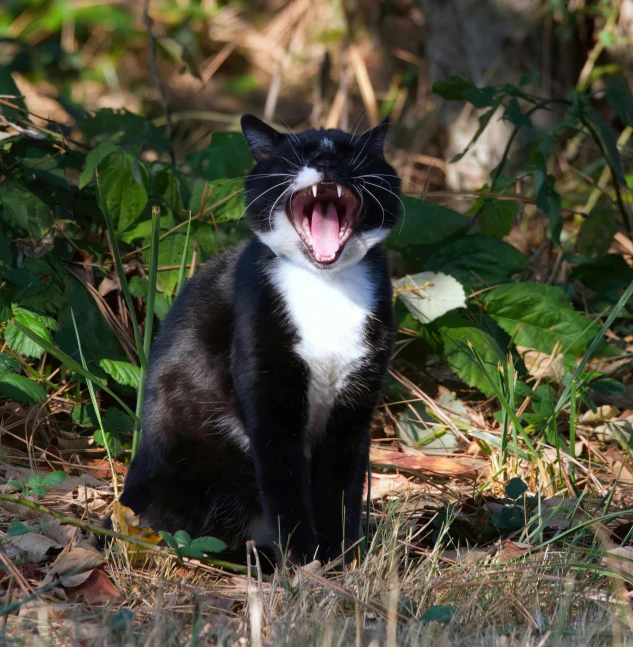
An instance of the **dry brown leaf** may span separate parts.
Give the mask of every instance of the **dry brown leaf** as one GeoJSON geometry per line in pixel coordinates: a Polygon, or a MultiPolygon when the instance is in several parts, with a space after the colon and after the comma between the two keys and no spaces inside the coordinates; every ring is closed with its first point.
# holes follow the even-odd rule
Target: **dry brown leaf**
{"type": "MultiPolygon", "coordinates": [[[[89,484],[98,486],[100,482],[94,479],[110,480],[112,472],[109,461],[105,459],[82,459],[80,463],[82,467],[90,469],[94,482],[89,484]]],[[[115,473],[119,475],[125,476],[127,472],[127,468],[121,463],[115,460],[113,462],[115,473]]]]}
{"type": "MultiPolygon", "coordinates": [[[[392,496],[415,490],[421,487],[414,483],[401,474],[372,474],[370,498],[373,500],[378,500],[388,496],[392,496]]],[[[363,493],[363,501],[367,496],[367,480],[366,478],[363,493]]]]}
{"type": "Polygon", "coordinates": [[[63,546],[59,543],[37,532],[31,532],[20,535],[11,536],[8,541],[27,553],[27,559],[32,562],[39,562],[55,556],[62,550],[63,546]]]}
{"type": "Polygon", "coordinates": [[[79,585],[72,588],[65,584],[64,587],[69,599],[83,598],[88,604],[102,603],[122,598],[122,594],[114,585],[110,580],[106,573],[99,569],[95,569],[90,572],[84,582],[79,585]]]}
{"type": "Polygon", "coordinates": [[[603,562],[615,570],[628,576],[633,578],[633,547],[627,546],[620,547],[615,547],[607,550],[603,558],[603,562]]]}
{"type": "Polygon", "coordinates": [[[94,488],[83,486],[79,486],[61,498],[68,502],[86,508],[93,513],[100,513],[105,511],[109,505],[107,498],[109,493],[94,488]]]}
{"type": "Polygon", "coordinates": [[[424,472],[429,472],[440,475],[451,476],[474,476],[484,470],[487,466],[487,462],[470,457],[461,456],[452,458],[432,456],[406,454],[372,447],[370,454],[370,461],[377,466],[388,466],[399,467],[424,472]]]}
{"type": "Polygon", "coordinates": [[[459,548],[455,550],[447,550],[442,552],[440,556],[444,559],[451,562],[466,565],[473,565],[487,558],[489,554],[487,550],[479,548],[459,548]]]}
{"type": "Polygon", "coordinates": [[[614,446],[604,453],[610,471],[622,482],[627,483],[633,483],[633,470],[629,464],[630,461],[619,451],[614,446]]]}
{"type": "Polygon", "coordinates": [[[44,581],[44,584],[50,583],[58,577],[72,573],[71,577],[95,568],[105,563],[105,559],[102,554],[92,548],[80,547],[74,547],[67,551],[62,553],[52,565],[44,581]]]}
{"type": "Polygon", "coordinates": [[[496,559],[501,562],[505,562],[522,556],[530,552],[530,548],[528,544],[510,541],[505,541],[496,554],[496,559]]]}
{"type": "Polygon", "coordinates": [[[620,411],[617,408],[610,405],[600,405],[595,412],[590,410],[582,414],[578,419],[581,424],[598,424],[602,422],[616,418],[620,415],[620,411]]]}
{"type": "MultiPolygon", "coordinates": [[[[113,512],[111,516],[114,530],[120,533],[143,541],[154,545],[158,544],[162,539],[159,535],[155,534],[153,529],[140,527],[138,518],[131,509],[122,505],[118,500],[113,503],[113,512]]],[[[125,549],[131,562],[135,563],[138,559],[143,558],[147,555],[148,550],[130,543],[119,540],[119,542],[125,549]]]]}
{"type": "Polygon", "coordinates": [[[521,356],[528,371],[534,378],[545,378],[555,380],[561,380],[565,373],[564,364],[564,356],[560,353],[553,356],[549,354],[525,347],[517,346],[517,351],[521,356]]]}

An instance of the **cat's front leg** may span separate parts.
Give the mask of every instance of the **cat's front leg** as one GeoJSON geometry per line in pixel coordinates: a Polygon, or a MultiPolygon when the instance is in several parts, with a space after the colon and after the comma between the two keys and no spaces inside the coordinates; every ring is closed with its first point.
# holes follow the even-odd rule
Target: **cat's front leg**
{"type": "Polygon", "coordinates": [[[315,558],[317,545],[311,501],[309,471],[304,453],[303,434],[299,430],[297,411],[279,412],[266,411],[250,431],[252,456],[254,460],[259,491],[267,527],[275,542],[279,561],[284,558],[294,563],[303,564],[315,558]]]}
{"type": "Polygon", "coordinates": [[[323,439],[314,448],[312,471],[312,496],[319,549],[318,557],[323,562],[335,559],[345,550],[345,562],[349,563],[354,557],[353,551],[349,550],[359,539],[363,488],[369,456],[370,433],[369,428],[373,407],[370,402],[349,406],[337,405],[331,413],[323,439]]]}

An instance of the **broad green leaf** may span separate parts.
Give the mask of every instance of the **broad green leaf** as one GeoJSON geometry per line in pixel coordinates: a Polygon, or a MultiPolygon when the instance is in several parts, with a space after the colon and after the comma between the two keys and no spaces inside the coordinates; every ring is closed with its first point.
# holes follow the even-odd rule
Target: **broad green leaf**
{"type": "Polygon", "coordinates": [[[139,386],[140,372],[140,368],[126,361],[107,359],[100,359],[99,366],[118,383],[136,388],[139,386]]]}
{"type": "Polygon", "coordinates": [[[20,522],[12,522],[7,531],[7,536],[11,537],[13,536],[17,536],[33,532],[33,528],[29,528],[20,522]]]}
{"type": "Polygon", "coordinates": [[[498,238],[502,238],[511,232],[517,216],[517,203],[512,200],[500,200],[486,199],[486,200],[479,218],[481,233],[486,236],[493,236],[498,238]]]}
{"type": "Polygon", "coordinates": [[[51,221],[50,208],[42,200],[19,183],[9,178],[0,184],[0,218],[13,227],[18,227],[29,235],[40,236],[51,221]]]}
{"type": "Polygon", "coordinates": [[[8,66],[4,64],[0,66],[0,95],[18,97],[10,99],[10,102],[23,110],[19,110],[2,104],[2,114],[9,120],[18,119],[27,119],[27,114],[25,111],[26,105],[21,93],[11,75],[8,66]]]}
{"type": "Polygon", "coordinates": [[[94,427],[98,425],[97,417],[92,403],[87,403],[85,404],[80,404],[73,407],[71,411],[71,419],[77,424],[84,427],[94,427]]]}
{"type": "Polygon", "coordinates": [[[0,395],[7,399],[22,403],[35,403],[40,402],[46,399],[46,392],[36,381],[14,373],[10,373],[0,377],[0,395]]]}
{"type": "MultiPolygon", "coordinates": [[[[130,292],[132,296],[142,299],[147,302],[149,286],[149,280],[136,276],[135,276],[130,279],[129,286],[130,292]]],[[[163,321],[170,309],[172,302],[168,296],[164,293],[157,292],[154,304],[154,313],[159,320],[159,321],[163,321]]]]}
{"type": "Polygon", "coordinates": [[[562,345],[561,352],[577,356],[582,356],[598,330],[598,324],[579,312],[575,311],[567,294],[561,288],[529,282],[521,282],[499,286],[483,295],[481,300],[487,313],[496,320],[500,327],[513,337],[516,344],[550,354],[558,340],[562,345]]]}
{"type": "Polygon", "coordinates": [[[493,396],[495,392],[490,383],[500,384],[499,364],[505,362],[505,354],[490,330],[478,326],[464,317],[455,313],[450,313],[435,322],[441,355],[454,372],[469,386],[477,388],[488,397],[493,396]],[[475,348],[483,363],[484,371],[477,360],[470,345],[475,348]]]}
{"type": "Polygon", "coordinates": [[[0,378],[8,374],[18,373],[20,369],[20,365],[14,358],[9,355],[5,353],[0,353],[0,378]]]}
{"type": "Polygon", "coordinates": [[[504,113],[504,118],[512,122],[517,127],[523,127],[532,128],[532,123],[530,117],[521,111],[518,101],[514,97],[509,100],[508,105],[504,113]]]}
{"type": "Polygon", "coordinates": [[[394,282],[396,292],[413,315],[422,323],[429,323],[450,311],[456,309],[466,307],[466,297],[462,285],[452,277],[441,273],[424,272],[406,276],[394,282]]]}
{"type": "Polygon", "coordinates": [[[191,536],[187,532],[183,530],[179,530],[174,533],[174,537],[179,544],[180,545],[187,545],[191,543],[191,536]]]}
{"type": "Polygon", "coordinates": [[[429,607],[421,617],[420,620],[424,622],[430,622],[434,621],[444,623],[448,623],[454,614],[454,609],[450,606],[434,605],[429,607]]]}
{"type": "Polygon", "coordinates": [[[50,330],[57,330],[58,326],[52,318],[39,314],[18,306],[13,306],[13,321],[7,324],[4,334],[8,347],[17,352],[28,357],[40,358],[44,351],[39,345],[35,343],[17,328],[13,322],[23,325],[50,343],[51,339],[50,330]]]}
{"type": "Polygon", "coordinates": [[[0,266],[3,264],[9,267],[11,267],[13,263],[13,256],[11,248],[10,240],[0,228],[0,266]]]}
{"type": "Polygon", "coordinates": [[[549,219],[548,235],[558,244],[562,228],[561,205],[561,199],[555,188],[555,181],[554,177],[540,170],[535,170],[533,173],[535,179],[536,191],[536,205],[538,210],[549,219]]]}
{"type": "Polygon", "coordinates": [[[505,491],[507,495],[510,499],[517,500],[528,490],[528,486],[524,483],[522,479],[518,477],[513,477],[505,486],[505,491]]]}
{"type": "Polygon", "coordinates": [[[472,80],[466,77],[454,75],[447,80],[440,80],[433,83],[432,92],[449,101],[462,101],[466,100],[464,93],[467,90],[475,90],[477,89],[472,80]]]}
{"type": "Polygon", "coordinates": [[[65,472],[60,470],[56,470],[44,476],[41,484],[46,487],[53,487],[59,485],[66,480],[67,476],[65,472]]]}
{"type": "Polygon", "coordinates": [[[43,484],[44,476],[40,474],[31,474],[28,479],[27,482],[28,487],[35,487],[40,486],[43,484]]]}
{"type": "Polygon", "coordinates": [[[143,183],[138,163],[134,157],[122,150],[110,154],[98,164],[97,168],[101,180],[105,202],[117,232],[123,232],[132,226],[142,213],[148,201],[148,193],[143,183]]]}
{"type": "Polygon", "coordinates": [[[424,265],[426,269],[451,275],[470,290],[475,290],[496,285],[510,281],[513,275],[522,271],[527,263],[527,257],[511,245],[494,237],[477,235],[463,237],[446,245],[428,257],[424,265]]]}
{"type": "Polygon", "coordinates": [[[117,459],[123,452],[123,448],[118,434],[106,431],[105,434],[105,440],[101,429],[97,429],[93,435],[94,440],[99,446],[108,448],[112,457],[117,459]]]}
{"type": "Polygon", "coordinates": [[[615,216],[614,210],[610,207],[595,207],[582,224],[577,241],[577,247],[580,252],[588,257],[603,256],[608,252],[614,237],[618,229],[618,225],[615,216]]]}
{"type": "Polygon", "coordinates": [[[182,551],[193,557],[202,557],[206,553],[217,553],[226,550],[227,546],[224,542],[213,537],[206,536],[193,539],[182,551]]]}
{"type": "Polygon", "coordinates": [[[573,271],[573,278],[580,281],[592,290],[603,293],[612,291],[617,292],[627,287],[633,280],[633,269],[626,262],[622,256],[615,254],[608,254],[590,262],[579,264],[573,271]]]}
{"type": "Polygon", "coordinates": [[[407,196],[403,196],[404,210],[401,221],[394,229],[386,241],[387,246],[400,252],[406,257],[415,260],[424,260],[428,254],[429,250],[438,247],[445,242],[464,233],[469,225],[469,219],[465,216],[445,207],[407,196]]]}
{"type": "Polygon", "coordinates": [[[606,95],[607,101],[611,108],[615,111],[626,126],[633,127],[633,95],[627,81],[626,77],[622,76],[615,76],[609,81],[606,95]]]}
{"type": "Polygon", "coordinates": [[[79,183],[79,189],[82,189],[90,183],[99,164],[108,156],[112,153],[119,151],[121,149],[108,140],[99,144],[98,146],[88,153],[85,160],[85,164],[80,176],[79,183]]]}
{"type": "Polygon", "coordinates": [[[185,164],[190,168],[193,174],[208,181],[240,178],[248,174],[254,165],[254,158],[241,132],[215,132],[212,136],[211,144],[204,149],[188,155],[185,160],[185,164]]]}
{"type": "Polygon", "coordinates": [[[244,179],[233,179],[235,180],[197,181],[193,183],[188,209],[195,215],[203,214],[203,221],[208,222],[223,223],[237,221],[243,218],[245,213],[245,205],[243,189],[244,179]]]}

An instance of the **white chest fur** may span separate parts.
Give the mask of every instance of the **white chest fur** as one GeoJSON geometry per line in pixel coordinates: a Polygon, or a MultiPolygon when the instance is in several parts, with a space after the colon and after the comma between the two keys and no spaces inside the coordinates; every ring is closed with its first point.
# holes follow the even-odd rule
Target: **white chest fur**
{"type": "Polygon", "coordinates": [[[365,341],[365,329],[375,301],[375,289],[366,266],[362,261],[337,273],[310,270],[280,257],[270,275],[280,293],[288,310],[290,320],[298,330],[299,338],[294,350],[308,366],[309,376],[308,404],[309,408],[308,431],[313,438],[323,432],[330,411],[337,396],[344,387],[351,373],[359,367],[368,350],[365,341]]]}

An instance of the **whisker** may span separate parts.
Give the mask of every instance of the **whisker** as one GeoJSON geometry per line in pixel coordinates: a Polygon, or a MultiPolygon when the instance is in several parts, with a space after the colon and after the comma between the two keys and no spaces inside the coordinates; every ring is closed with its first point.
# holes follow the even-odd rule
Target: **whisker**
{"type": "MultiPolygon", "coordinates": [[[[269,192],[285,184],[288,184],[293,181],[290,177],[287,180],[283,181],[272,187],[268,189],[254,198],[250,205],[247,205],[238,218],[236,222],[239,222],[247,209],[263,196],[269,192]]],[[[248,191],[254,190],[253,188],[248,191]]]]}
{"type": "Polygon", "coordinates": [[[375,184],[370,182],[364,181],[365,183],[376,187],[386,191],[390,193],[396,197],[402,206],[403,210],[403,216],[407,215],[406,214],[406,211],[405,206],[399,195],[396,194],[396,193],[389,189],[383,186],[375,184]]]}
{"type": "Polygon", "coordinates": [[[379,205],[381,208],[383,216],[381,224],[381,228],[383,226],[385,218],[385,212],[384,208],[382,204],[374,194],[364,186],[364,182],[363,184],[360,188],[364,191],[368,193],[379,205]]]}

